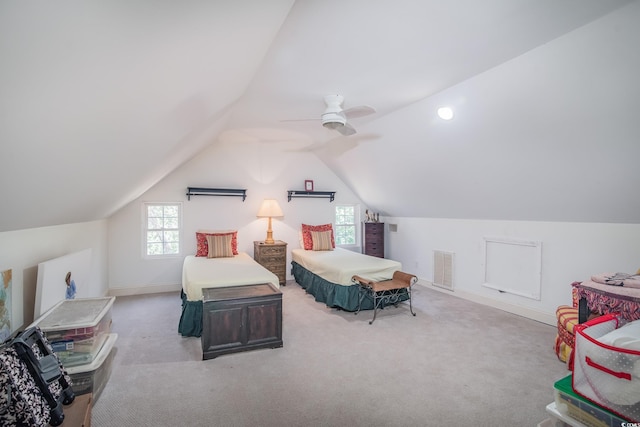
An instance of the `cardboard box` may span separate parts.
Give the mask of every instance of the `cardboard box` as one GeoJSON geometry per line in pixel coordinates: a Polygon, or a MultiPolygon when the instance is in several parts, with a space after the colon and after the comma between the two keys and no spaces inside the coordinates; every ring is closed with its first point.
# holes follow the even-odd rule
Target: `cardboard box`
{"type": "Polygon", "coordinates": [[[93,395],[90,393],[78,396],[77,396],[71,404],[64,407],[64,420],[61,426],[64,427],[91,427],[91,414],[93,402],[93,395]]]}

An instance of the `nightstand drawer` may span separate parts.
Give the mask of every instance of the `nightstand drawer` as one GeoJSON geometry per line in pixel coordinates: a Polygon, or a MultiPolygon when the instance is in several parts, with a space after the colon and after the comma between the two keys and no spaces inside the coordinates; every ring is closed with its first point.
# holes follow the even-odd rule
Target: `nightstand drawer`
{"type": "Polygon", "coordinates": [[[282,256],[260,256],[259,259],[259,263],[265,265],[278,264],[282,262],[283,258],[282,256]]]}
{"type": "Polygon", "coordinates": [[[277,246],[267,245],[265,244],[260,246],[260,257],[263,258],[277,256],[275,257],[280,257],[286,253],[286,246],[279,245],[277,246]]]}

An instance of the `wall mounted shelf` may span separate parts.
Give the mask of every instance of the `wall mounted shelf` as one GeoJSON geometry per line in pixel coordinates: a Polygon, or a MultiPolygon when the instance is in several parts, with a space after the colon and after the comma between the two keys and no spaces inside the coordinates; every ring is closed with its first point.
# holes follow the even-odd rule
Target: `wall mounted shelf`
{"type": "Polygon", "coordinates": [[[231,196],[242,197],[242,201],[244,202],[246,198],[246,189],[232,189],[210,188],[192,187],[188,187],[186,195],[190,201],[191,196],[231,196]]]}
{"type": "Polygon", "coordinates": [[[329,198],[330,202],[334,201],[336,191],[316,191],[294,190],[288,190],[288,201],[290,202],[292,198],[329,198]]]}

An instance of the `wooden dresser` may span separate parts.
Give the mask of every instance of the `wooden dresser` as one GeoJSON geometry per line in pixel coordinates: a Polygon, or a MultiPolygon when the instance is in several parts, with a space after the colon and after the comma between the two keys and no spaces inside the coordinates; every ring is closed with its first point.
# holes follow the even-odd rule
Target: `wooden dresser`
{"type": "Polygon", "coordinates": [[[279,279],[279,284],[283,286],[286,285],[286,267],[287,243],[282,241],[276,240],[274,244],[267,244],[262,241],[254,241],[254,258],[257,262],[276,275],[279,279]]]}
{"type": "Polygon", "coordinates": [[[364,241],[363,248],[364,254],[384,258],[384,223],[374,222],[365,222],[363,225],[363,235],[364,241]]]}
{"type": "Polygon", "coordinates": [[[220,355],[225,354],[264,348],[277,348],[283,346],[282,333],[282,293],[270,283],[236,286],[218,288],[203,288],[203,329],[201,339],[203,355],[203,360],[214,358],[220,355]]]}

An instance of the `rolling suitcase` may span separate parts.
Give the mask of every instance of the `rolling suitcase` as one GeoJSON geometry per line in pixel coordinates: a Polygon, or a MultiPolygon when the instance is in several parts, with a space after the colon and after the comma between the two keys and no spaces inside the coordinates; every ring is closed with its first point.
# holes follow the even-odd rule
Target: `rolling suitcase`
{"type": "Polygon", "coordinates": [[[63,405],[70,404],[74,399],[70,379],[50,345],[38,327],[32,327],[18,334],[13,338],[6,341],[0,348],[0,426],[56,426],[62,424],[64,418],[63,405]]]}

